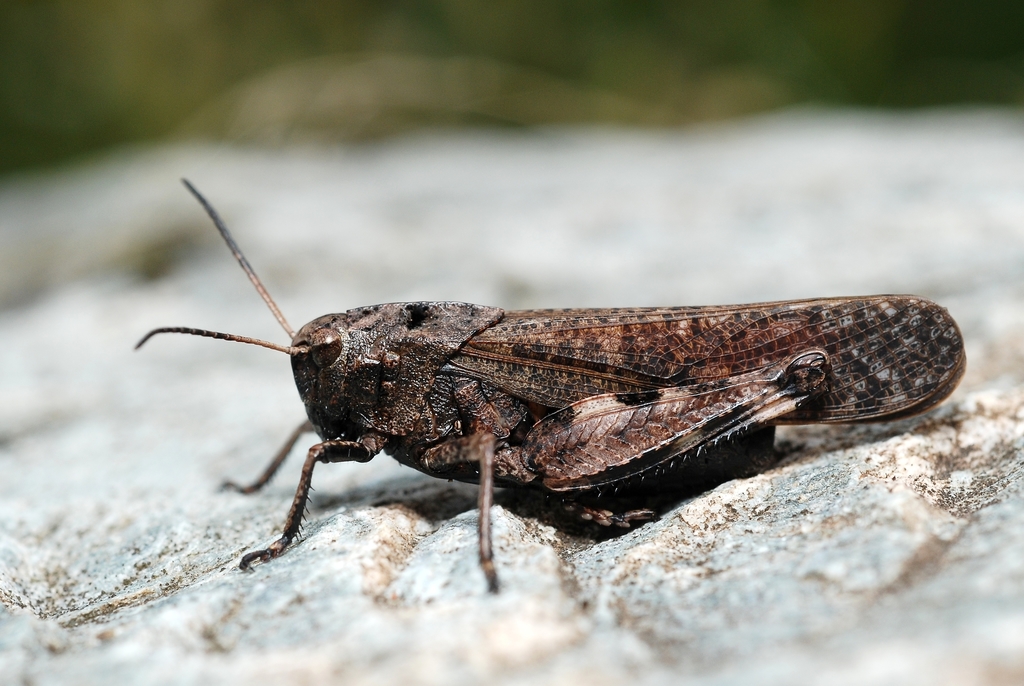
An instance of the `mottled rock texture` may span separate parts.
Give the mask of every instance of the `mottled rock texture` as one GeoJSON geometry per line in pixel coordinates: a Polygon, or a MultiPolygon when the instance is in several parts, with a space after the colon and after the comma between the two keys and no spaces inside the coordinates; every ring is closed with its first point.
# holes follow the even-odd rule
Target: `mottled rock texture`
{"type": "Polygon", "coordinates": [[[931,684],[1018,683],[1024,679],[1024,123],[1015,112],[939,113],[899,117],[803,112],[683,132],[562,131],[442,134],[349,148],[262,150],[184,147],[128,151],[51,175],[4,181],[0,189],[0,466],[0,683],[574,684],[931,684]],[[413,474],[382,455],[370,463],[321,466],[303,540],[279,559],[246,575],[235,568],[241,553],[275,539],[297,482],[298,454],[264,492],[248,497],[216,490],[222,478],[251,479],[302,417],[286,358],[271,351],[200,339],[161,337],[134,354],[131,345],[154,325],[190,325],[284,341],[282,334],[178,180],[187,175],[215,202],[294,326],[330,311],[391,300],[458,299],[505,307],[703,304],[910,291],[946,304],[968,338],[969,373],[954,399],[922,418],[864,427],[794,427],[779,431],[780,467],[664,508],[659,520],[616,537],[572,522],[539,497],[504,492],[493,510],[501,595],[488,596],[477,561],[475,489],[413,474]]]}

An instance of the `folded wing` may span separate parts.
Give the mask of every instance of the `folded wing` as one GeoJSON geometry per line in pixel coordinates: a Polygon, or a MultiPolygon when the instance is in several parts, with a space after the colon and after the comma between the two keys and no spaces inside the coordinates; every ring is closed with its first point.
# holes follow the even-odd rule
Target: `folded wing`
{"type": "Polygon", "coordinates": [[[470,339],[448,363],[451,370],[484,379],[511,394],[554,409],[597,395],[681,387],[762,370],[803,349],[821,349],[829,356],[833,372],[830,391],[775,423],[835,422],[891,419],[925,411],[949,395],[964,372],[965,361],[962,336],[946,309],[917,296],[886,295],[857,298],[838,298],[714,307],[510,311],[498,323],[470,339]]]}

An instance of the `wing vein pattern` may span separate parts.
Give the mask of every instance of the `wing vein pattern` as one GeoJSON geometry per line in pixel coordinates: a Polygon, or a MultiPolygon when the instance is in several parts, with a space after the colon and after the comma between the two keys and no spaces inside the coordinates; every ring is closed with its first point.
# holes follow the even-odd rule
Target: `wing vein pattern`
{"type": "Polygon", "coordinates": [[[448,369],[484,379],[514,396],[556,409],[592,396],[688,386],[765,369],[797,351],[814,348],[828,353],[834,378],[829,391],[776,423],[863,421],[894,418],[919,413],[940,402],[954,387],[966,368],[961,334],[952,318],[943,307],[917,296],[883,295],[857,298],[834,298],[716,307],[588,309],[508,311],[500,322],[471,338],[449,362],[448,369]]]}

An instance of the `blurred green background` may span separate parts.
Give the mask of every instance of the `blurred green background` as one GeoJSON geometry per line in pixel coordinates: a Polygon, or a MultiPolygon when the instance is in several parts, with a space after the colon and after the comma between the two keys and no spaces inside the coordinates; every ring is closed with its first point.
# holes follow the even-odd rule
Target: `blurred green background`
{"type": "Polygon", "coordinates": [[[0,4],[0,174],[53,164],[117,144],[195,135],[221,139],[360,139],[426,125],[610,122],[657,126],[729,117],[796,104],[912,107],[970,103],[1020,104],[1024,98],[1024,3],[1001,0],[715,0],[669,2],[652,0],[426,0],[422,2],[349,0],[70,0],[51,2],[7,0],[0,4]]]}

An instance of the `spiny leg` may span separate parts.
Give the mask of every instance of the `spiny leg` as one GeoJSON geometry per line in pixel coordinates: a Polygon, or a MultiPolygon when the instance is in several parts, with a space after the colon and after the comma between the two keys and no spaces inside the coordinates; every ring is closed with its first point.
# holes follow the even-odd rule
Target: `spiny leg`
{"type": "Polygon", "coordinates": [[[494,474],[495,435],[487,433],[477,434],[451,439],[427,451],[423,457],[423,464],[430,470],[442,475],[447,467],[468,463],[479,463],[478,521],[479,561],[487,582],[489,592],[498,593],[499,584],[493,560],[491,525],[490,515],[493,502],[494,474]]]}
{"type": "Polygon", "coordinates": [[[311,423],[307,420],[295,429],[258,479],[247,486],[241,486],[230,480],[224,482],[221,487],[224,490],[231,490],[246,494],[250,494],[257,491],[267,484],[279,469],[302,434],[314,431],[311,423]]]}
{"type": "Polygon", "coordinates": [[[559,492],[594,490],[635,479],[639,482],[667,466],[671,471],[673,460],[693,451],[694,456],[721,442],[737,438],[765,428],[827,390],[831,365],[827,355],[815,349],[796,353],[778,363],[753,372],[697,384],[628,394],[610,393],[591,396],[554,412],[532,427],[520,446],[548,490],[559,492]]]}
{"type": "Polygon", "coordinates": [[[239,568],[246,571],[255,560],[265,562],[280,555],[298,534],[310,489],[313,470],[317,462],[344,462],[349,461],[368,462],[373,456],[362,443],[342,440],[329,440],[312,446],[309,450],[301,474],[299,484],[287,517],[283,534],[266,549],[253,551],[242,556],[239,568]]]}

